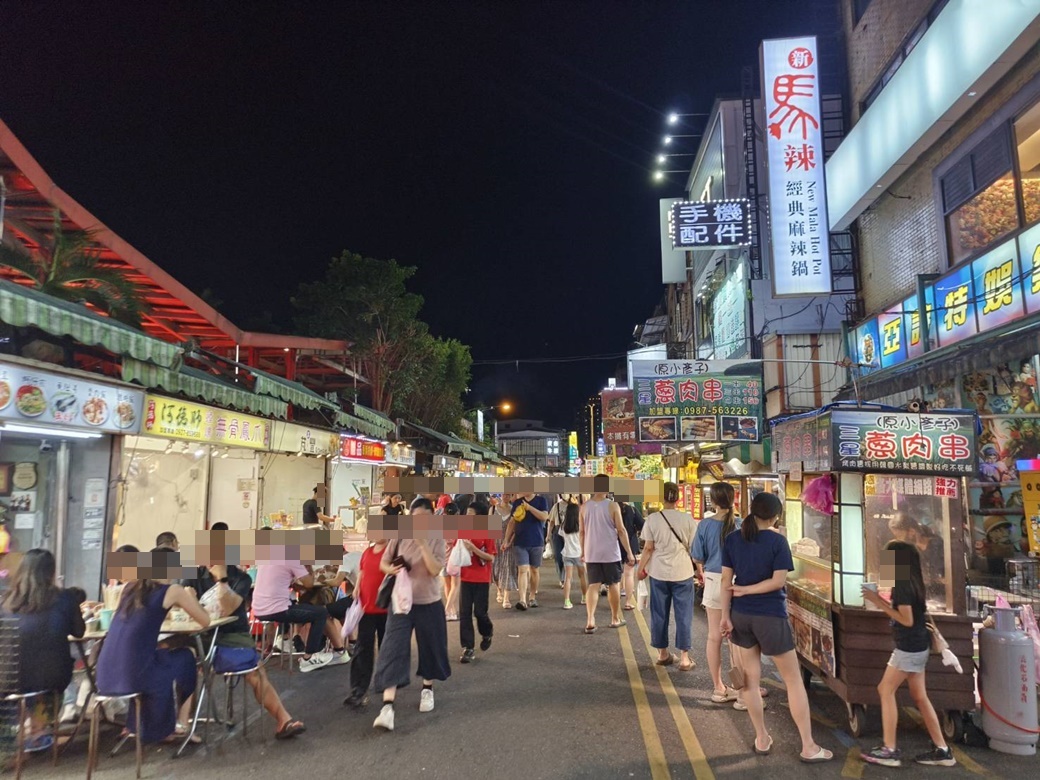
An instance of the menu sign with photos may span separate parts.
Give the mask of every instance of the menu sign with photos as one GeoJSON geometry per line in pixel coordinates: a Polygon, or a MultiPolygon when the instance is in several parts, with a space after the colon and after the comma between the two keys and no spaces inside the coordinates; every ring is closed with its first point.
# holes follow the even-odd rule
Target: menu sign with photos
{"type": "Polygon", "coordinates": [[[970,475],[975,473],[976,459],[975,416],[970,414],[942,413],[909,413],[878,411],[836,411],[832,412],[831,436],[834,470],[881,473],[892,472],[926,475],[970,475]]]}
{"type": "Polygon", "coordinates": [[[829,248],[829,224],[826,205],[821,101],[816,37],[764,40],[761,49],[762,79],[766,128],[774,291],[777,296],[798,296],[828,294],[832,288],[829,248]]]}
{"type": "Polygon", "coordinates": [[[751,242],[751,223],[748,199],[730,199],[732,200],[694,202],[680,201],[673,204],[669,214],[669,230],[673,248],[678,249],[723,248],[748,246],[751,242]]]}
{"type": "Polygon", "coordinates": [[[0,363],[0,419],[21,423],[77,427],[118,434],[136,434],[140,431],[144,393],[138,390],[107,385],[11,363],[0,363]]]}
{"type": "Polygon", "coordinates": [[[762,377],[760,365],[739,361],[632,361],[637,436],[640,442],[759,441],[762,415],[762,377]]]}

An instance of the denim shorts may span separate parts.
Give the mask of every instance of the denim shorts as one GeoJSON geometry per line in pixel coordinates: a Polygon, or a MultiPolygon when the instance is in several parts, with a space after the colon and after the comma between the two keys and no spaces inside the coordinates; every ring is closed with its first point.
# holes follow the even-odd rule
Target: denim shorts
{"type": "Polygon", "coordinates": [[[910,674],[915,673],[924,673],[930,656],[930,651],[926,650],[918,652],[910,652],[894,649],[892,654],[888,662],[888,666],[890,666],[901,672],[910,674]]]}
{"type": "Polygon", "coordinates": [[[529,566],[533,568],[540,568],[543,559],[544,549],[544,545],[535,547],[515,547],[516,552],[517,566],[529,566]]]}
{"type": "Polygon", "coordinates": [[[566,566],[581,567],[582,565],[580,557],[567,557],[563,557],[564,565],[566,566]]]}

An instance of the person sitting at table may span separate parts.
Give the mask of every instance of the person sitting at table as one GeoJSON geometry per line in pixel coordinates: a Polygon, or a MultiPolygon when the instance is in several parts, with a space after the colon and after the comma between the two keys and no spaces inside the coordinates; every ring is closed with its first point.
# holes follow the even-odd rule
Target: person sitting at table
{"type": "Polygon", "coordinates": [[[258,534],[257,564],[258,572],[253,594],[252,610],[256,620],[292,624],[306,624],[309,628],[305,641],[304,656],[300,663],[300,672],[308,672],[332,664],[348,663],[350,659],[340,633],[340,626],[329,614],[325,607],[304,603],[293,603],[290,593],[292,589],[305,592],[315,587],[315,579],[311,572],[299,561],[293,562],[272,559],[270,549],[263,551],[267,544],[262,535],[258,534]],[[324,634],[332,643],[335,652],[331,654],[321,652],[324,634]]]}
{"type": "MultiPolygon", "coordinates": [[[[175,737],[179,731],[186,731],[187,710],[196,687],[197,676],[195,655],[188,648],[168,649],[158,647],[160,631],[170,609],[178,606],[203,629],[210,625],[210,617],[194,596],[183,587],[162,579],[137,578],[126,583],[98,659],[96,677],[98,692],[102,695],[141,694],[142,742],[152,743],[175,737]],[[179,701],[173,701],[174,684],[179,701]]],[[[153,568],[168,561],[169,549],[153,548],[153,568]]],[[[127,724],[135,722],[132,710],[127,724]]]]}
{"type": "Polygon", "coordinates": [[[291,717],[266,673],[263,666],[259,665],[261,656],[251,635],[246,605],[251,587],[250,577],[236,566],[215,564],[208,567],[208,577],[202,580],[202,602],[207,603],[214,600],[219,607],[219,615],[236,617],[235,622],[224,626],[218,635],[214,669],[219,673],[239,671],[256,667],[256,671],[244,676],[246,681],[253,689],[257,700],[277,722],[276,739],[287,739],[304,732],[306,728],[302,722],[291,717]]]}
{"type": "MultiPolygon", "coordinates": [[[[71,682],[73,670],[73,658],[70,651],[69,636],[83,637],[85,625],[76,596],[72,592],[58,588],[55,583],[56,563],[53,553],[44,549],[33,549],[26,552],[14,576],[13,582],[0,607],[0,614],[14,619],[18,638],[18,675],[16,689],[2,693],[23,693],[49,691],[63,692],[71,682]]],[[[32,731],[24,744],[27,751],[47,750],[53,743],[53,737],[43,732],[46,720],[41,713],[33,712],[32,731]]],[[[55,711],[50,717],[59,717],[55,711]]]]}

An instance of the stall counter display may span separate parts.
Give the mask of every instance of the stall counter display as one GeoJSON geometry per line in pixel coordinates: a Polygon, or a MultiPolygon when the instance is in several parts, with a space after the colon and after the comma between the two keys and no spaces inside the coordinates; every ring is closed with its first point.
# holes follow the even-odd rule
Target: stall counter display
{"type": "MultiPolygon", "coordinates": [[[[808,430],[815,445],[808,449],[811,469],[802,470],[802,462],[781,458],[778,464],[785,504],[784,529],[791,547],[794,569],[787,582],[789,612],[798,655],[806,677],[817,676],[846,702],[850,730],[857,737],[880,726],[877,689],[892,649],[890,621],[883,612],[864,605],[861,588],[867,582],[882,584],[878,592],[888,595],[880,580],[881,551],[891,539],[915,543],[921,555],[927,586],[928,609],[967,674],[959,674],[933,655],[928,664],[929,692],[949,739],[954,739],[962,724],[961,713],[975,708],[971,619],[965,616],[965,570],[963,526],[968,516],[964,476],[975,463],[961,450],[975,451],[969,440],[975,427],[967,413],[915,414],[879,408],[824,410],[774,425],[774,441],[783,438],[787,424],[796,427],[787,437],[804,441],[808,430]],[[899,437],[914,437],[913,442],[929,441],[957,459],[949,464],[939,457],[928,463],[913,458],[903,462],[899,437]],[[863,442],[875,445],[877,432],[892,432],[898,445],[892,461],[877,460],[863,442]]],[[[912,704],[908,690],[900,689],[900,704],[912,704]]]]}

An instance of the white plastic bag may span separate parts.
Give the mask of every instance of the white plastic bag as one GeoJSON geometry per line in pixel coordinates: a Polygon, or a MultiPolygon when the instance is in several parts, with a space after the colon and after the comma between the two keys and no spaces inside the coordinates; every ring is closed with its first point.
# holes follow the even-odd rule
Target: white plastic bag
{"type": "Polygon", "coordinates": [[[461,569],[472,564],[472,558],[470,553],[461,540],[458,540],[453,546],[446,565],[446,570],[450,576],[458,576],[461,569]]]}
{"type": "Polygon", "coordinates": [[[345,642],[356,630],[363,614],[363,609],[359,598],[355,597],[350,607],[345,614],[342,629],[342,637],[345,642]]]}
{"type": "Polygon", "coordinates": [[[640,610],[646,609],[649,598],[649,592],[647,583],[647,579],[642,579],[638,581],[637,590],[637,600],[640,610]]]}
{"type": "Polygon", "coordinates": [[[412,606],[412,585],[407,570],[402,569],[396,576],[391,599],[394,614],[408,614],[412,606]]]}

